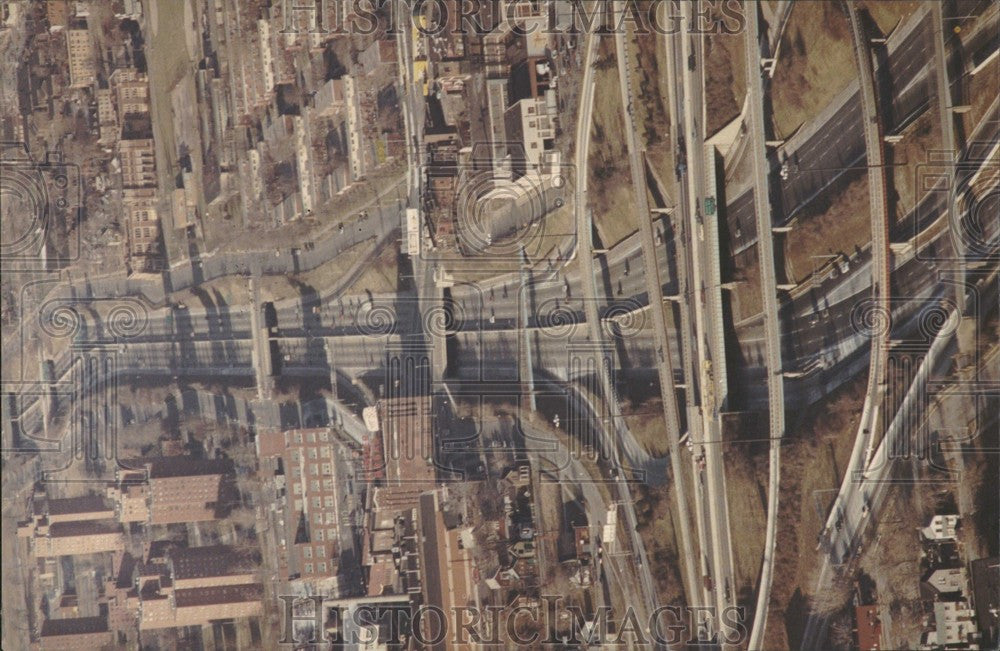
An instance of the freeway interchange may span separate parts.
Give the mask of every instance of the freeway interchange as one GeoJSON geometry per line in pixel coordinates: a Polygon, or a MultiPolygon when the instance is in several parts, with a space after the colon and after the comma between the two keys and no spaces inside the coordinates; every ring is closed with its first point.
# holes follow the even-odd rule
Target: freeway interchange
{"type": "MultiPolygon", "coordinates": [[[[888,39],[889,74],[895,87],[892,108],[875,107],[872,80],[865,73],[815,121],[770,152],[766,151],[764,86],[757,3],[752,3],[747,37],[748,117],[746,153],[754,167],[753,184],[720,208],[737,254],[756,244],[762,272],[763,313],[737,323],[723,323],[717,224],[705,229],[704,199],[715,191],[705,174],[704,43],[683,32],[663,39],[673,73],[682,77],[671,102],[671,140],[685,142],[687,163],[674,198],[663,196],[664,205],[649,206],[647,166],[632,118],[633,91],[624,32],[615,35],[638,231],[602,253],[595,253],[586,184],[597,34],[586,34],[581,106],[577,127],[576,224],[561,249],[575,250],[581,264],[556,270],[540,262],[478,281],[440,287],[433,261],[411,260],[413,282],[393,294],[346,293],[360,267],[334,287],[314,288],[269,304],[227,305],[219,294],[202,291],[200,300],[179,304],[169,294],[229,275],[245,280],[311,270],[353,246],[377,247],[400,236],[407,209],[419,206],[423,116],[410,68],[400,65],[411,163],[406,179],[381,192],[356,225],[295,249],[201,256],[168,269],[160,279],[75,279],[47,292],[37,314],[4,342],[5,357],[21,359],[21,377],[5,372],[5,383],[72,389],[76,397],[102,390],[108,385],[76,370],[89,359],[110,359],[114,382],[147,376],[167,381],[232,380],[259,384],[260,322],[264,323],[272,376],[332,379],[334,385],[385,372],[389,360],[406,346],[435,358],[433,383],[525,382],[522,359],[531,359],[528,373],[574,392],[595,370],[574,363],[574,347],[598,346],[615,365],[600,364],[594,396],[571,400],[572,407],[601,431],[619,501],[625,508],[639,586],[634,597],[652,611],[659,602],[629,496],[627,472],[652,468],[655,463],[621,423],[616,381],[657,381],[661,390],[673,483],[695,476],[691,502],[678,490],[688,605],[713,607],[717,614],[738,604],[723,454],[722,413],[731,410],[768,410],[771,445],[767,538],[749,646],[762,649],[773,564],[781,440],[788,403],[811,404],[871,364],[868,396],[850,467],[863,472],[885,452],[874,439],[889,332],[858,328],[857,307],[864,304],[891,319],[895,337],[914,330],[949,297],[936,281],[937,261],[950,257],[955,220],[972,219],[968,206],[956,205],[955,192],[926,191],[908,218],[889,228],[882,193],[872,193],[873,244],[849,257],[844,268],[827,271],[785,291],[778,291],[771,237],[774,227],[793,226],[801,208],[835,181],[843,167],[866,161],[875,187],[886,187],[879,177],[883,131],[900,131],[930,104],[927,82],[935,63],[919,52],[920,34],[931,21],[930,11],[919,12],[888,39]],[[46,343],[38,381],[25,356],[39,340],[46,343]],[[775,170],[788,159],[802,172],[784,180],[775,170]],[[109,300],[129,307],[126,319],[106,309],[109,300]],[[67,329],[47,331],[57,313],[67,329]],[[889,257],[889,242],[911,244],[889,257]],[[691,454],[679,443],[689,435],[691,454]],[[950,228],[934,228],[944,218],[950,228]]],[[[15,423],[22,442],[51,438],[49,415],[61,402],[41,392],[23,390],[16,404],[5,404],[5,429],[15,423]]],[[[858,488],[846,478],[834,512],[855,513],[872,499],[869,487],[858,488]]],[[[974,268],[995,259],[1000,227],[994,222],[965,263],[974,268]]],[[[571,457],[558,471],[583,487],[595,520],[600,510],[586,471],[571,457]]],[[[361,434],[355,414],[327,400],[311,413],[361,434]]],[[[1000,126],[996,101],[968,141],[995,144],[1000,126]]],[[[728,648],[733,634],[719,618],[701,619],[698,635],[728,648]]],[[[860,524],[853,514],[846,530],[829,533],[832,559],[850,550],[860,524]]],[[[867,45],[855,34],[860,66],[867,66],[867,45]]],[[[265,406],[253,403],[232,412],[264,414],[265,406]]],[[[974,170],[989,161],[972,159],[970,146],[963,151],[974,170]]],[[[274,413],[258,422],[284,423],[284,416],[274,413]]],[[[935,338],[930,348],[937,354],[945,345],[935,338]]]]}

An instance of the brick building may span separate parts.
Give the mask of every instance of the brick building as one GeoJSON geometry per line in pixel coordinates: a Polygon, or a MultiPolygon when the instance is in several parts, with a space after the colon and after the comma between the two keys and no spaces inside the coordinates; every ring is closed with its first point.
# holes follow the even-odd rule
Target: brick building
{"type": "Polygon", "coordinates": [[[126,472],[120,474],[117,482],[109,484],[107,491],[108,496],[116,505],[116,510],[119,519],[122,523],[137,522],[145,522],[149,520],[148,488],[145,473],[141,472],[126,472]]]}
{"type": "Polygon", "coordinates": [[[279,492],[285,499],[282,517],[284,533],[279,553],[279,572],[284,580],[303,580],[318,582],[333,579],[339,572],[339,525],[341,497],[338,493],[337,466],[334,458],[332,431],[326,428],[264,433],[258,437],[259,447],[258,454],[263,458],[270,458],[275,465],[272,469],[279,492]]]}
{"type": "Polygon", "coordinates": [[[117,483],[109,487],[109,493],[118,503],[117,511],[122,522],[146,521],[150,524],[169,524],[213,520],[225,515],[224,494],[234,470],[230,459],[198,459],[187,456],[175,456],[122,462],[135,470],[120,472],[117,483]]]}
{"type": "Polygon", "coordinates": [[[117,114],[123,118],[128,115],[150,113],[148,77],[134,68],[118,68],[111,74],[109,81],[114,92],[117,105],[117,114]]]}
{"type": "Polygon", "coordinates": [[[143,630],[204,625],[214,620],[242,618],[260,616],[263,612],[263,584],[257,583],[182,589],[175,589],[164,581],[157,591],[140,592],[140,614],[139,629],[143,630]]]}
{"type": "Polygon", "coordinates": [[[224,482],[233,472],[233,463],[226,459],[196,459],[189,457],[165,457],[148,463],[150,524],[166,524],[210,520],[219,517],[220,500],[224,482]]]}
{"type": "Polygon", "coordinates": [[[104,497],[96,495],[88,495],[79,497],[50,499],[36,502],[35,509],[35,515],[45,515],[50,523],[89,520],[110,519],[115,517],[113,506],[104,497]]]}
{"type": "Polygon", "coordinates": [[[40,633],[39,646],[43,651],[51,650],[63,651],[67,649],[99,649],[111,645],[113,641],[113,632],[109,629],[108,620],[104,617],[83,617],[67,619],[48,619],[43,622],[40,633]]]}
{"type": "Polygon", "coordinates": [[[145,543],[143,559],[138,560],[125,553],[116,555],[113,566],[115,570],[106,587],[109,617],[118,631],[138,624],[141,630],[203,625],[215,620],[257,616],[263,613],[263,586],[255,580],[257,562],[231,547],[222,545],[186,548],[169,541],[159,540],[145,543]]]}
{"type": "Polygon", "coordinates": [[[67,50],[71,87],[78,88],[86,87],[96,82],[96,62],[94,45],[85,21],[82,20],[66,31],[67,50]]]}
{"type": "Polygon", "coordinates": [[[154,142],[151,137],[122,138],[118,144],[118,156],[121,167],[122,180],[124,188],[142,188],[155,186],[156,182],[155,151],[154,142]]]}
{"type": "Polygon", "coordinates": [[[102,496],[90,495],[70,498],[50,499],[43,495],[37,495],[34,499],[31,519],[18,524],[18,537],[29,539],[35,558],[45,558],[115,551],[123,546],[122,527],[114,520],[115,510],[102,496]]]}
{"type": "Polygon", "coordinates": [[[200,547],[178,548],[171,551],[169,557],[169,569],[174,588],[178,590],[219,586],[247,584],[254,582],[256,574],[256,565],[248,555],[239,553],[230,546],[222,545],[200,547]]]}
{"type": "Polygon", "coordinates": [[[133,257],[151,254],[159,251],[160,221],[156,207],[157,199],[157,192],[155,188],[124,188],[122,194],[122,205],[129,231],[128,235],[129,249],[130,253],[133,257]]]}
{"type": "Polygon", "coordinates": [[[34,529],[32,538],[35,556],[39,558],[89,554],[114,551],[120,549],[125,545],[121,526],[117,522],[105,520],[91,520],[48,523],[43,520],[34,529]]]}

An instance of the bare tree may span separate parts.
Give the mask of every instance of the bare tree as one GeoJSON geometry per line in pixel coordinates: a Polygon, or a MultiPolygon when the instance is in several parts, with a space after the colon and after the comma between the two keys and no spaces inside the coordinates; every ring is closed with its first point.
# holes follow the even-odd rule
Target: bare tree
{"type": "Polygon", "coordinates": [[[844,608],[848,603],[852,595],[853,587],[850,576],[846,574],[837,574],[826,589],[820,591],[813,596],[811,605],[814,612],[818,614],[831,616],[844,608]]]}

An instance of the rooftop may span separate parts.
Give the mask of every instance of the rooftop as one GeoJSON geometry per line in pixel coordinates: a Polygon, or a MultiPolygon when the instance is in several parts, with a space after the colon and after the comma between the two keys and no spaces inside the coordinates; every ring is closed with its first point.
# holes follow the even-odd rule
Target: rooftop
{"type": "Polygon", "coordinates": [[[49,499],[47,503],[48,514],[53,516],[97,512],[112,511],[113,509],[102,496],[94,495],[88,495],[86,496],[69,498],[49,499]]]}
{"type": "Polygon", "coordinates": [[[149,465],[149,479],[197,476],[217,475],[226,474],[232,471],[233,467],[232,461],[228,459],[198,459],[191,457],[166,457],[150,460],[149,465]]]}
{"type": "Polygon", "coordinates": [[[175,549],[171,554],[171,558],[175,580],[222,576],[254,572],[255,566],[247,556],[237,552],[231,547],[223,545],[196,547],[175,549]]]}
{"type": "Polygon", "coordinates": [[[112,521],[72,521],[70,522],[60,522],[52,523],[49,528],[49,535],[52,537],[70,537],[75,536],[98,535],[119,532],[120,528],[118,524],[112,521]]]}
{"type": "Polygon", "coordinates": [[[108,631],[108,623],[105,617],[98,616],[96,617],[86,617],[66,619],[48,619],[43,622],[41,630],[41,636],[44,637],[85,634],[92,633],[99,633],[108,631]]]}
{"type": "Polygon", "coordinates": [[[203,606],[207,605],[233,603],[262,600],[264,592],[262,584],[256,583],[247,584],[220,586],[201,588],[181,589],[175,590],[175,603],[177,608],[203,606]]]}
{"type": "Polygon", "coordinates": [[[878,651],[881,647],[881,633],[882,635],[881,623],[878,617],[878,609],[877,605],[867,605],[856,607],[857,633],[857,638],[858,648],[862,651],[878,651]]]}

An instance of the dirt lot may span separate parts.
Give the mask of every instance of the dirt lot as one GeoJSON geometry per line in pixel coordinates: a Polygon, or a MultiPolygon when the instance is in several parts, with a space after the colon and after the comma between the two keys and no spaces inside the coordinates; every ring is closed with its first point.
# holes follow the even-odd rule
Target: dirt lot
{"type": "Polygon", "coordinates": [[[709,136],[715,133],[738,116],[741,110],[746,92],[746,80],[743,35],[721,33],[708,35],[705,52],[706,60],[705,100],[707,108],[707,120],[706,129],[709,136]]]}
{"type": "MultiPolygon", "coordinates": [[[[338,256],[310,271],[291,276],[262,276],[260,282],[261,298],[267,302],[298,296],[305,286],[321,291],[337,285],[354,264],[364,258],[372,255],[373,240],[368,240],[342,252],[338,256]]],[[[240,305],[249,303],[247,280],[241,276],[227,276],[202,283],[198,292],[184,290],[171,294],[170,300],[174,302],[198,304],[198,297],[206,292],[210,294],[219,293],[226,304],[240,305]]],[[[363,289],[362,280],[371,283],[370,291],[377,292],[376,287],[382,287],[390,276],[395,279],[395,255],[392,255],[391,268],[381,266],[377,269],[368,269],[353,286],[357,291],[363,289]]]]}
{"type": "Polygon", "coordinates": [[[638,100],[635,104],[636,126],[639,133],[641,146],[647,149],[668,146],[666,135],[669,123],[668,108],[668,92],[664,85],[667,81],[661,72],[666,69],[665,50],[662,44],[662,37],[655,33],[644,33],[627,38],[628,50],[633,72],[633,88],[638,100]],[[654,65],[648,64],[655,61],[654,65]]]}
{"type": "Polygon", "coordinates": [[[900,21],[904,20],[919,9],[922,3],[916,0],[865,0],[861,5],[869,14],[883,33],[888,34],[900,21]]]}
{"type": "Polygon", "coordinates": [[[628,401],[623,402],[622,407],[623,416],[627,427],[641,445],[652,455],[656,457],[665,456],[668,450],[667,436],[662,407],[662,400],[657,397],[652,397],[639,404],[634,404],[628,401]]]}
{"type": "MultiPolygon", "coordinates": [[[[679,544],[675,521],[675,498],[670,483],[660,486],[651,487],[646,495],[640,495],[636,502],[637,516],[639,520],[639,530],[648,554],[649,561],[661,604],[673,606],[683,606],[687,601],[680,572],[682,560],[678,555],[679,544]]],[[[675,624],[664,616],[664,624],[675,624]]]]}
{"type": "Polygon", "coordinates": [[[605,37],[600,44],[595,73],[595,92],[588,179],[589,198],[593,210],[595,223],[602,245],[609,247],[628,236],[637,229],[635,218],[635,202],[631,186],[619,84],[613,41],[605,37]]]}
{"type": "Polygon", "coordinates": [[[753,245],[733,259],[733,277],[735,284],[733,291],[733,317],[736,322],[753,316],[761,312],[763,303],[760,286],[760,274],[757,256],[757,246],[753,245]]]}
{"type": "Polygon", "coordinates": [[[755,602],[754,589],[759,579],[765,539],[768,466],[768,456],[750,457],[745,444],[731,444],[724,451],[726,475],[726,485],[730,519],[730,525],[734,540],[733,551],[735,559],[735,595],[740,604],[753,609],[755,602]]]}
{"type": "MultiPolygon", "coordinates": [[[[547,270],[555,267],[560,259],[565,260],[572,250],[571,243],[576,232],[576,221],[571,202],[567,202],[563,206],[548,213],[542,221],[542,226],[533,230],[518,241],[523,245],[530,262],[536,270],[547,270]]],[[[455,282],[476,282],[486,277],[519,272],[521,267],[520,256],[515,253],[502,254],[494,252],[490,258],[482,259],[471,257],[465,258],[445,256],[441,265],[455,282]]]]}
{"type": "Polygon", "coordinates": [[[865,170],[859,169],[847,172],[803,210],[785,239],[784,253],[790,277],[799,283],[828,261],[820,256],[827,256],[841,252],[849,255],[853,254],[856,246],[863,246],[870,241],[870,224],[868,195],[867,190],[868,182],[865,170]]]}
{"type": "Polygon", "coordinates": [[[834,2],[799,2],[794,4],[782,40],[780,53],[771,86],[774,113],[773,118],[776,136],[787,137],[803,123],[815,117],[858,74],[852,48],[850,27],[846,15],[834,2]]]}
{"type": "Polygon", "coordinates": [[[345,294],[353,294],[368,291],[376,294],[396,291],[397,285],[399,246],[395,243],[385,245],[375,255],[372,264],[368,265],[358,279],[345,290],[345,294]]]}
{"type": "MultiPolygon", "coordinates": [[[[159,0],[150,5],[146,19],[150,26],[148,31],[147,54],[151,112],[153,123],[158,183],[161,189],[174,187],[173,180],[178,170],[171,92],[193,67],[185,38],[186,26],[191,19],[189,2],[169,2],[159,0]]],[[[169,261],[179,259],[185,245],[181,238],[173,237],[174,228],[172,218],[163,219],[162,226],[169,261]]]]}
{"type": "Polygon", "coordinates": [[[359,211],[378,202],[384,206],[396,204],[397,198],[405,195],[404,174],[404,164],[396,163],[379,170],[315,210],[313,218],[300,220],[276,226],[266,226],[262,224],[249,224],[245,227],[234,227],[234,221],[225,219],[205,220],[205,249],[234,251],[259,250],[265,241],[269,247],[286,247],[300,244],[311,239],[317,239],[342,223],[347,227],[357,220],[359,211]]]}
{"type": "Polygon", "coordinates": [[[940,122],[936,105],[932,103],[931,107],[908,127],[901,142],[887,146],[891,164],[889,180],[890,195],[893,189],[896,193],[895,210],[892,216],[894,221],[902,220],[913,210],[921,197],[926,174],[931,173],[927,167],[930,157],[941,154],[941,145],[940,122]]]}

